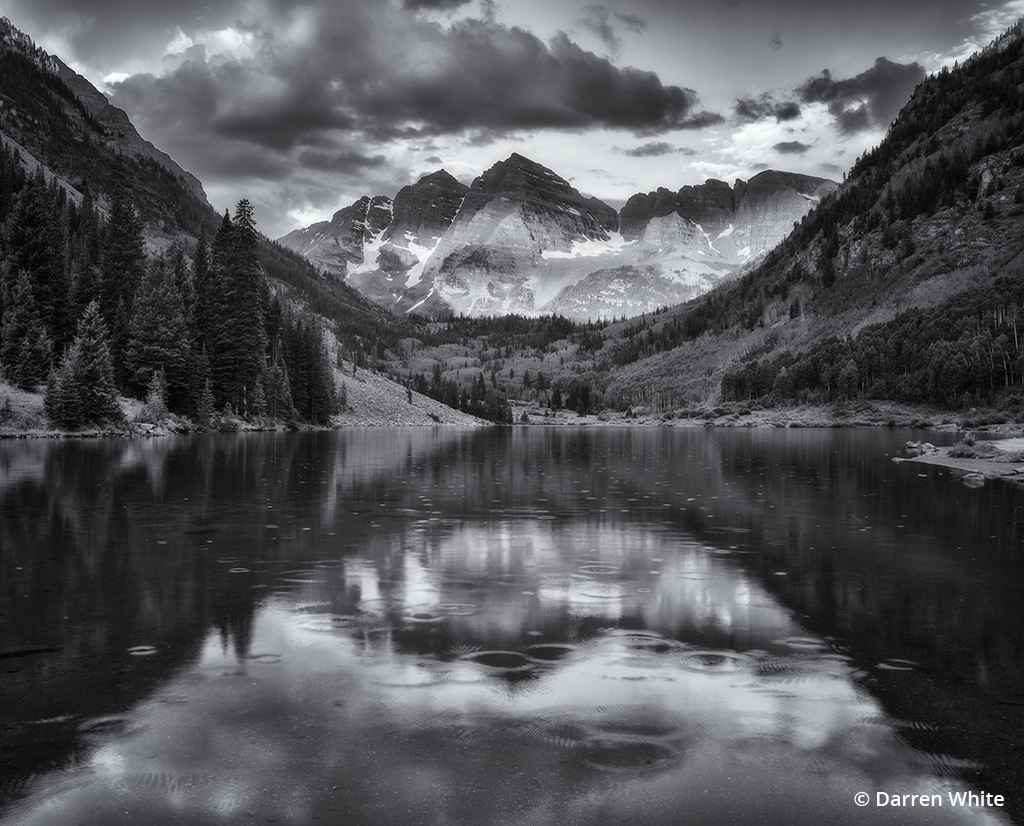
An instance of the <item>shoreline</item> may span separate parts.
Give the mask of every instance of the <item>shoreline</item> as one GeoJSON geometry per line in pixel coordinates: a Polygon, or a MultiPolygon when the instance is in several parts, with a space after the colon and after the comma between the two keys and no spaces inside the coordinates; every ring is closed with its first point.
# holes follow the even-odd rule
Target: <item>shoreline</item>
{"type": "Polygon", "coordinates": [[[513,423],[535,426],[624,427],[802,428],[836,429],[851,428],[917,429],[938,432],[958,432],[965,430],[988,434],[1024,435],[1024,424],[1004,420],[1010,418],[994,410],[979,414],[975,411],[961,412],[909,406],[888,402],[858,401],[843,405],[808,405],[752,410],[741,405],[732,404],[695,411],[659,415],[643,412],[630,417],[620,411],[583,415],[563,410],[552,413],[536,406],[513,402],[513,423]],[[522,422],[524,412],[529,421],[522,422]],[[1005,419],[998,423],[991,419],[1005,419]]]}
{"type": "Polygon", "coordinates": [[[998,440],[980,442],[976,445],[978,456],[951,456],[949,452],[957,448],[964,449],[963,445],[935,448],[918,456],[906,457],[895,457],[891,460],[898,463],[916,463],[941,467],[963,472],[958,477],[960,481],[971,487],[981,487],[986,480],[998,479],[1017,485],[1024,485],[1024,454],[1021,450],[1021,440],[1017,438],[1006,438],[998,440]]]}
{"type": "MultiPolygon", "coordinates": [[[[904,405],[883,401],[857,401],[841,404],[752,409],[737,403],[657,414],[641,409],[629,412],[603,411],[582,416],[564,409],[556,411],[512,400],[512,426],[739,428],[810,428],[821,429],[868,428],[904,429],[951,433],[967,430],[984,435],[1006,437],[1024,435],[1024,424],[1006,420],[1012,417],[999,410],[952,411],[904,405]]],[[[346,376],[350,406],[327,425],[275,421],[249,422],[236,418],[220,418],[219,426],[203,429],[184,417],[173,416],[159,424],[136,420],[143,406],[135,400],[121,400],[127,421],[112,426],[70,431],[46,428],[41,396],[22,394],[32,409],[0,425],[0,439],[71,438],[145,438],[206,433],[308,431],[334,430],[349,427],[461,427],[502,426],[468,415],[414,392],[408,400],[406,390],[383,377],[364,373],[356,379],[346,376]]]]}

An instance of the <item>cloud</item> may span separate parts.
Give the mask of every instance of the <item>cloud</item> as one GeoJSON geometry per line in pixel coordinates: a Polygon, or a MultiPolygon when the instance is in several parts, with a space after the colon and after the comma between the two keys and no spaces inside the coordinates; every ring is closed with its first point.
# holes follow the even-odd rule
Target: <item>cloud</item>
{"type": "Polygon", "coordinates": [[[635,33],[644,33],[647,29],[647,21],[638,15],[611,9],[604,5],[592,4],[583,8],[584,16],[578,20],[579,25],[597,35],[606,46],[611,53],[617,55],[620,51],[623,43],[617,32],[617,24],[635,33]]]}
{"type": "Polygon", "coordinates": [[[424,162],[428,163],[432,163],[439,164],[443,163],[443,159],[436,155],[432,155],[425,158],[424,162]]]}
{"type": "Polygon", "coordinates": [[[796,90],[803,103],[825,103],[841,133],[850,134],[870,129],[886,127],[906,102],[914,88],[925,77],[925,71],[918,63],[900,64],[880,56],[871,68],[849,79],[835,80],[827,69],[818,76],[809,79],[796,90]]]}
{"type": "Polygon", "coordinates": [[[336,151],[334,152],[308,149],[299,153],[296,159],[300,165],[306,168],[322,171],[347,173],[366,168],[375,168],[383,166],[387,159],[381,154],[371,156],[355,151],[336,151]]]}
{"type": "Polygon", "coordinates": [[[423,10],[435,10],[448,11],[453,10],[469,3],[472,0],[403,0],[403,8],[414,11],[423,10]]]}
{"type": "Polygon", "coordinates": [[[811,145],[802,143],[798,141],[787,141],[774,144],[772,148],[777,152],[781,154],[790,154],[801,155],[807,152],[811,147],[811,145]]]}
{"type": "Polygon", "coordinates": [[[649,142],[640,146],[629,149],[621,150],[622,154],[631,157],[658,157],[673,154],[680,154],[688,156],[693,156],[697,154],[697,151],[690,148],[681,147],[677,147],[666,142],[649,142]]]}
{"type": "Polygon", "coordinates": [[[529,31],[485,19],[463,19],[444,26],[415,15],[394,15],[384,0],[341,4],[328,0],[307,0],[304,6],[268,6],[260,19],[234,25],[245,47],[212,55],[201,41],[168,59],[164,74],[138,74],[110,86],[111,98],[153,132],[179,131],[228,137],[283,151],[302,145],[338,130],[376,141],[480,131],[507,134],[522,130],[611,128],[649,135],[722,123],[720,114],[697,110],[698,96],[693,90],[663,83],[655,73],[620,65],[586,50],[562,33],[545,42],[529,31]]]}
{"type": "Polygon", "coordinates": [[[758,97],[749,97],[737,98],[733,106],[733,113],[738,120],[743,123],[752,123],[774,117],[777,122],[793,120],[801,115],[800,105],[794,101],[788,101],[776,102],[771,94],[766,93],[758,97]]]}

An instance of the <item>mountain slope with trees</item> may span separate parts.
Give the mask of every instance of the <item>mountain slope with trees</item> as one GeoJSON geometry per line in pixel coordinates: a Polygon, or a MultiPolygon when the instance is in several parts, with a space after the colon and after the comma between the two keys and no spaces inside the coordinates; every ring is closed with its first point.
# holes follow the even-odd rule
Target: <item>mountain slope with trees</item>
{"type": "Polygon", "coordinates": [[[601,391],[614,405],[646,404],[662,410],[730,400],[748,403],[830,402],[868,398],[959,407],[983,404],[1019,406],[1024,398],[1024,352],[1018,329],[1024,296],[1024,25],[1020,23],[962,65],[933,74],[920,84],[879,146],[860,157],[840,188],[809,213],[756,270],[685,305],[608,327],[584,367],[603,377],[601,391]]]}
{"type": "Polygon", "coordinates": [[[371,363],[404,332],[384,312],[344,285],[327,280],[303,259],[258,234],[249,202],[239,201],[233,216],[218,216],[205,200],[200,183],[137,135],[124,113],[106,104],[103,96],[3,19],[0,23],[0,372],[11,385],[33,391],[46,382],[54,397],[48,408],[54,422],[64,427],[109,423],[119,417],[114,406],[65,404],[85,380],[108,392],[106,352],[112,386],[123,395],[157,400],[156,408],[206,424],[226,411],[245,419],[295,419],[324,424],[337,409],[333,364],[343,356],[361,366],[371,363]],[[333,346],[328,353],[325,327],[333,346]]]}

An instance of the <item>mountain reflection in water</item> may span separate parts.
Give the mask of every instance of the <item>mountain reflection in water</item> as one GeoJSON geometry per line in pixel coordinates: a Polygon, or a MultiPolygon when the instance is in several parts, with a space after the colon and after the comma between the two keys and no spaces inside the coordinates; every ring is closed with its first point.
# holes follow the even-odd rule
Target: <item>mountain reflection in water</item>
{"type": "Polygon", "coordinates": [[[360,824],[456,824],[1003,822],[1019,821],[1021,706],[1020,493],[997,485],[969,491],[946,472],[889,462],[906,433],[506,429],[480,430],[380,430],[118,441],[0,443],[0,656],[0,771],[0,824],[332,822],[360,824]],[[922,794],[968,789],[1007,795],[1006,808],[882,809],[874,793],[922,794]],[[858,809],[852,798],[863,790],[873,803],[858,809]]]}

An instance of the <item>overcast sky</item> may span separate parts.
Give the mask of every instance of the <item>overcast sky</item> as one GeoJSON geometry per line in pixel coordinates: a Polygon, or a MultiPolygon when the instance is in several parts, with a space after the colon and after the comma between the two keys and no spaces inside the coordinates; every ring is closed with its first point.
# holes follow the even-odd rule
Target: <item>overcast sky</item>
{"type": "Polygon", "coordinates": [[[213,204],[221,210],[245,196],[255,203],[259,227],[273,237],[325,217],[364,194],[394,195],[400,187],[442,166],[465,183],[515,150],[553,169],[583,191],[617,206],[636,192],[719,179],[747,178],[768,167],[840,179],[861,152],[876,143],[924,74],[967,56],[1024,13],[1024,0],[642,0],[595,3],[584,0],[291,0],[0,0],[0,13],[97,85],[131,117],[141,134],[201,179],[213,204]]]}

